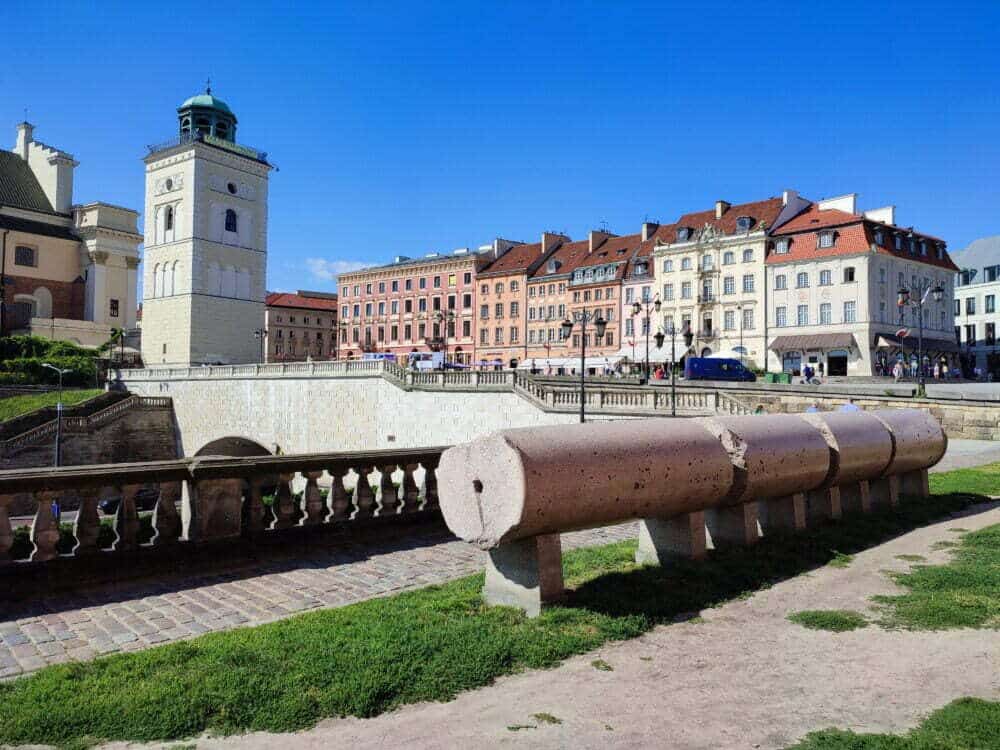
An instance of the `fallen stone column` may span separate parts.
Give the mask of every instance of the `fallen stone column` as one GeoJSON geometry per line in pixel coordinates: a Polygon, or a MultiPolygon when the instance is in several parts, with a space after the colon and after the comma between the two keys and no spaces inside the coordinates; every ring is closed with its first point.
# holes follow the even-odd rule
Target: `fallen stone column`
{"type": "Polygon", "coordinates": [[[714,546],[754,544],[758,537],[758,523],[773,527],[779,523],[797,529],[801,515],[802,494],[820,485],[829,472],[830,452],[827,443],[816,427],[794,415],[749,415],[699,420],[708,430],[715,434],[730,456],[734,469],[734,482],[727,496],[717,506],[706,512],[706,523],[714,546]]]}
{"type": "Polygon", "coordinates": [[[873,484],[877,491],[877,501],[894,506],[898,504],[901,496],[924,498],[929,496],[928,469],[940,461],[947,449],[947,435],[936,419],[925,411],[916,409],[899,409],[895,410],[877,410],[869,413],[881,421],[892,435],[893,443],[893,455],[887,467],[873,484]]]}
{"type": "Polygon", "coordinates": [[[715,544],[752,544],[758,539],[758,519],[764,529],[805,529],[808,509],[814,518],[833,519],[840,517],[842,496],[849,494],[849,508],[868,509],[867,482],[907,476],[908,486],[926,490],[926,469],[943,456],[947,438],[932,417],[914,409],[888,412],[749,416],[677,421],[657,419],[505,430],[445,451],[438,470],[441,509],[450,529],[458,536],[490,552],[484,594],[488,603],[520,606],[530,614],[563,595],[559,533],[640,519],[638,561],[662,563],[670,555],[699,557],[705,554],[705,525],[715,544]]]}

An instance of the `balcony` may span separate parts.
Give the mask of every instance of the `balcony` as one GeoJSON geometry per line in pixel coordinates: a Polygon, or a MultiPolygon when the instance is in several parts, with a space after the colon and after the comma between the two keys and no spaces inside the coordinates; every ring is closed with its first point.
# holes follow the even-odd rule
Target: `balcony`
{"type": "Polygon", "coordinates": [[[179,135],[157,144],[147,145],[148,156],[165,150],[198,142],[218,148],[267,164],[267,152],[244,145],[228,141],[211,135],[199,133],[189,133],[179,135]]]}
{"type": "Polygon", "coordinates": [[[716,331],[712,329],[705,329],[697,331],[697,339],[699,340],[708,341],[716,339],[718,335],[716,331]]]}
{"type": "Polygon", "coordinates": [[[698,304],[712,304],[717,301],[717,297],[712,293],[707,294],[698,294],[697,300],[698,304]]]}

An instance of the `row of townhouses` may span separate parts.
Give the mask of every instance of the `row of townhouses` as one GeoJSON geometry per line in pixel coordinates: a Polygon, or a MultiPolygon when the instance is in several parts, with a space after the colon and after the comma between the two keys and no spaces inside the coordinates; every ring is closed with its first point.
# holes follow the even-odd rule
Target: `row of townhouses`
{"type": "Polygon", "coordinates": [[[797,373],[807,364],[825,375],[886,375],[897,360],[915,361],[920,338],[926,367],[959,365],[954,302],[955,267],[943,240],[896,224],[894,206],[859,212],[855,194],[813,202],[787,190],[781,196],[735,205],[721,200],[707,210],[684,214],[672,224],[644,223],[637,234],[620,235],[594,230],[582,241],[546,231],[535,244],[498,239],[486,246],[412,258],[398,255],[392,263],[341,275],[338,280],[340,352],[349,358],[380,351],[404,359],[410,352],[444,351],[449,361],[466,366],[516,367],[568,372],[577,367],[585,344],[588,371],[622,361],[670,361],[672,344],[678,360],[685,355],[729,354],[756,368],[797,373]],[[690,350],[679,334],[686,329],[694,335],[690,350]],[[599,316],[607,325],[598,337],[595,322],[599,316]],[[899,305],[900,292],[908,292],[911,304],[899,305]],[[662,348],[654,344],[659,331],[667,336],[662,348]],[[564,319],[574,323],[567,336],[562,332],[564,319]]]}

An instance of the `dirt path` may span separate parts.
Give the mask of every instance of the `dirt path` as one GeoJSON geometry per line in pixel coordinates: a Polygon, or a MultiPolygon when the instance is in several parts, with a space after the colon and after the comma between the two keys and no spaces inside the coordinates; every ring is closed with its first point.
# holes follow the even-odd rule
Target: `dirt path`
{"type": "Polygon", "coordinates": [[[870,596],[897,590],[882,571],[904,569],[910,564],[896,558],[901,554],[921,554],[933,563],[947,560],[947,552],[930,550],[935,541],[956,538],[955,526],[971,530],[1000,522],[1000,508],[993,504],[961,518],[942,521],[857,555],[849,568],[827,567],[782,583],[751,598],[703,612],[704,621],[660,627],[636,640],[607,646],[553,669],[505,678],[490,687],[466,693],[450,703],[413,705],[372,720],[329,720],[308,731],[292,735],[255,734],[221,739],[200,738],[198,749],[219,748],[405,748],[505,747],[526,748],[782,748],[814,729],[835,726],[863,731],[903,731],[917,724],[922,716],[962,695],[1000,699],[1000,635],[997,631],[893,632],[876,627],[840,634],[806,629],[785,620],[787,614],[804,609],[840,608],[871,612],[870,596]],[[544,712],[560,719],[561,724],[539,722],[531,715],[544,712]],[[602,658],[614,671],[599,671],[590,664],[602,658]]]}

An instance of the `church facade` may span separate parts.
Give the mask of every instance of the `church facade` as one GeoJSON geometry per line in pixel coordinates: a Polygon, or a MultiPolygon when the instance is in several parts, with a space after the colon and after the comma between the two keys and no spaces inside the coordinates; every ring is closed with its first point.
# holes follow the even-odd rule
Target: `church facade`
{"type": "Polygon", "coordinates": [[[145,366],[249,363],[259,360],[259,338],[254,334],[264,328],[268,179],[271,168],[266,153],[236,143],[237,118],[227,105],[208,91],[188,99],[178,109],[178,136],[153,148],[145,159],[145,239],[142,355],[145,366]]]}

